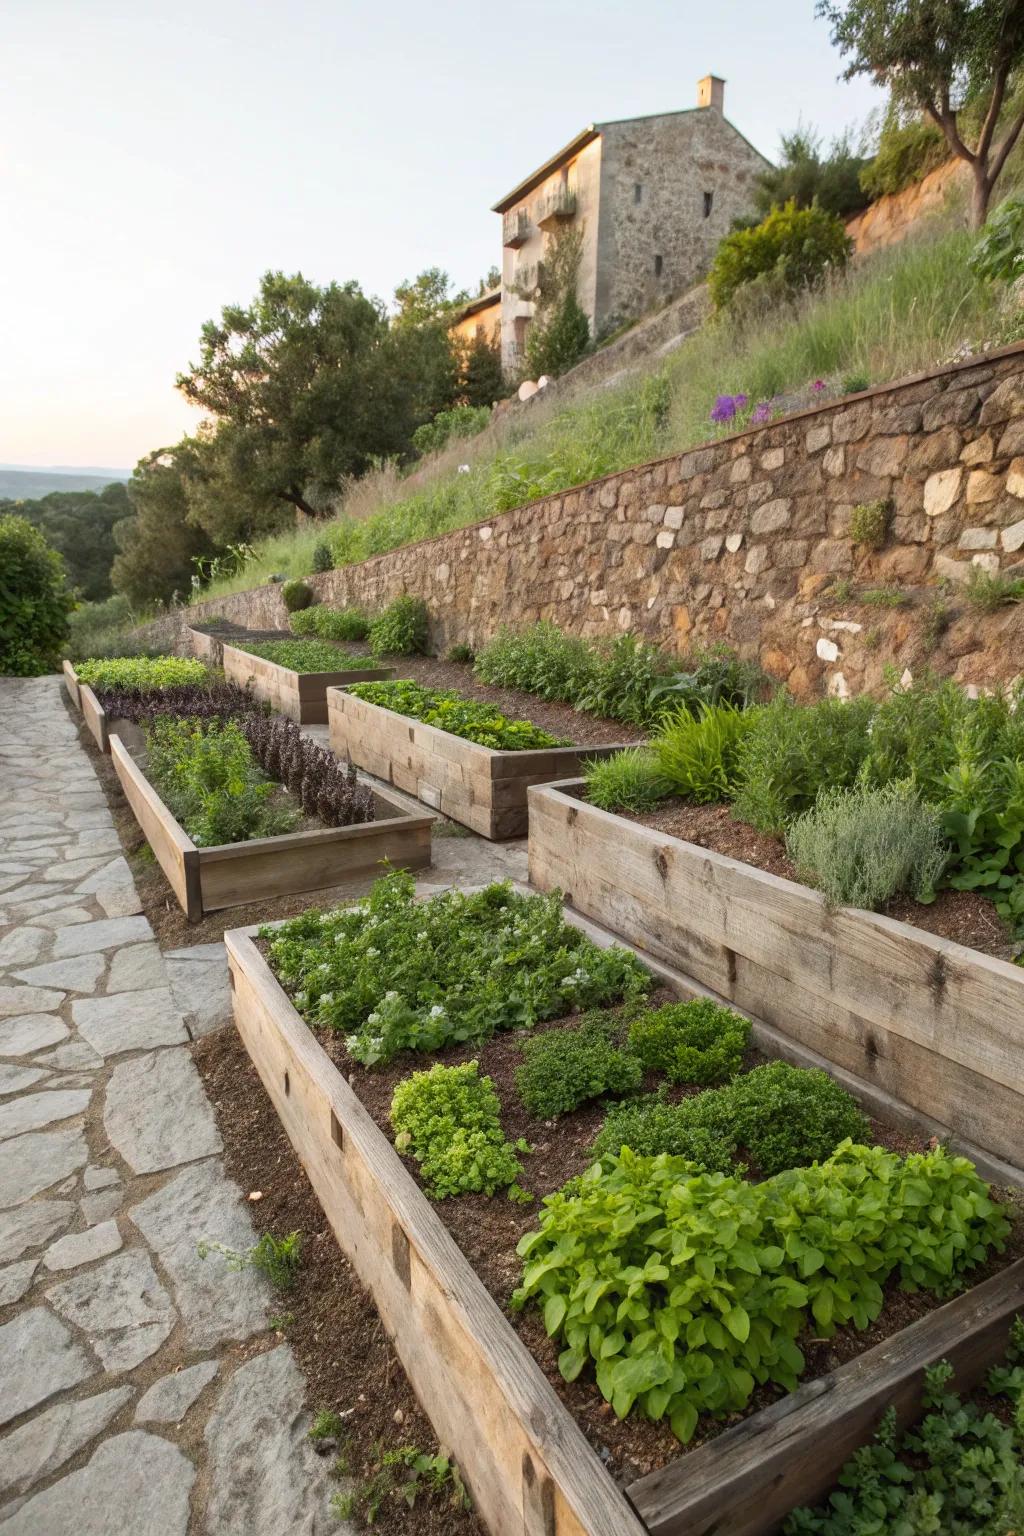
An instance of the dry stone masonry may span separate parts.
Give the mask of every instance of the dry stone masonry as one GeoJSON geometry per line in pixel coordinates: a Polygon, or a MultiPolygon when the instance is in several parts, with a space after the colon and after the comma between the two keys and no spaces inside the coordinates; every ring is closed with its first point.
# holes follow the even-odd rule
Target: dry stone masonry
{"type": "MultiPolygon", "coordinates": [[[[910,671],[933,663],[971,685],[1007,681],[1019,672],[1024,619],[1020,608],[983,614],[965,600],[964,586],[974,570],[1024,573],[1024,345],[827,405],[539,501],[491,520],[309,579],[324,601],[375,608],[407,591],[427,600],[438,649],[460,641],[479,647],[502,623],[550,619],[581,635],[608,635],[634,629],[681,651],[722,640],[753,658],[800,696],[878,687],[888,662],[910,671]],[[886,543],[876,552],[852,541],[849,527],[854,506],[878,499],[891,505],[886,543]],[[884,588],[899,588],[909,601],[896,609],[862,600],[884,588]],[[837,578],[850,584],[849,597],[833,593],[837,578]]],[[[196,618],[216,614],[257,627],[284,626],[288,621],[277,586],[201,603],[186,612],[196,618]]],[[[151,628],[163,640],[183,635],[183,619],[177,615],[151,628]]]]}
{"type": "Polygon", "coordinates": [[[219,1258],[200,1259],[196,1246],[203,1237],[243,1251],[256,1239],[245,1202],[223,1171],[220,1136],[188,1047],[191,1033],[223,1019],[223,946],[216,986],[202,1002],[196,993],[214,963],[209,949],[172,963],[187,980],[182,1008],[135,891],[102,791],[60,701],[57,677],[32,680],[0,679],[0,1536],[235,1536],[291,1532],[314,1536],[346,1530],[329,1512],[328,1466],[310,1448],[304,1383],[290,1349],[267,1325],[273,1295],[255,1272],[229,1273],[219,1258]]]}

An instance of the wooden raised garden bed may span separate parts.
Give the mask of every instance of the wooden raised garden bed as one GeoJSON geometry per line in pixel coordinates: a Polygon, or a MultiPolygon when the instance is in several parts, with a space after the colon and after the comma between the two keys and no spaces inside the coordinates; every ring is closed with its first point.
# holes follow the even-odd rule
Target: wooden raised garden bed
{"type": "Polygon", "coordinates": [[[106,714],[91,686],[80,682],[73,666],[69,660],[64,660],[63,665],[63,673],[65,685],[72,703],[81,714],[100,751],[105,753],[109,752],[109,734],[106,714]]]}
{"type": "Polygon", "coordinates": [[[527,788],[578,772],[583,760],[604,757],[622,749],[622,744],[509,751],[492,749],[356,697],[334,686],[327,693],[331,748],[338,756],[346,756],[359,767],[409,793],[426,804],[491,840],[525,836],[528,824],[527,788]]]}
{"type": "Polygon", "coordinates": [[[1024,1259],[824,1378],[819,1378],[624,1491],[618,1487],[391,1144],[291,1004],[247,929],[225,934],[237,1028],[346,1256],[371,1294],[417,1395],[443,1444],[451,1447],[491,1536],[759,1536],[773,1530],[793,1506],[819,1498],[831,1487],[852,1449],[870,1434],[891,1401],[907,1419],[918,1401],[921,1367],[945,1356],[955,1364],[961,1389],[968,1390],[1003,1354],[1012,1317],[1024,1308],[1024,1259]]]}
{"type": "Polygon", "coordinates": [[[355,876],[379,873],[382,860],[408,870],[430,865],[432,816],[409,814],[395,797],[374,789],[376,821],[343,827],[323,828],[198,849],[168,809],[117,732],[110,737],[110,754],[124,794],[189,922],[195,922],[211,911],[283,895],[326,888],[355,876]]]}
{"type": "Polygon", "coordinates": [[[734,859],[609,813],[585,802],[580,780],[530,790],[529,866],[531,882],[541,890],[561,889],[575,909],[711,990],[714,994],[873,1089],[883,1091],[952,1133],[969,1153],[979,1148],[1017,1169],[1024,1169],[1024,969],[887,917],[850,907],[830,912],[818,892],[734,859]]]}
{"type": "MultiPolygon", "coordinates": [[[[350,683],[368,681],[384,681],[394,676],[394,669],[383,667],[350,667],[331,672],[301,673],[223,642],[217,642],[220,646],[225,680],[249,691],[257,698],[270,704],[274,710],[288,716],[300,724],[326,724],[328,720],[327,689],[350,683]]],[[[203,640],[213,640],[212,636],[202,636],[203,640]]]]}

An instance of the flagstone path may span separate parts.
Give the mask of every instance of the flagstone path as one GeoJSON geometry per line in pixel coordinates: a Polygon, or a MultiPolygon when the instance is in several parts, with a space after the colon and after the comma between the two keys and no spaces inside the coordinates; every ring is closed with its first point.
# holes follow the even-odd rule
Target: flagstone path
{"type": "Polygon", "coordinates": [[[61,701],[57,677],[0,680],[0,1536],[321,1536],[346,1530],[327,1509],[336,1486],[305,1438],[310,1418],[302,1377],[288,1345],[267,1326],[276,1300],[259,1274],[230,1272],[217,1254],[199,1258],[201,1239],[245,1251],[256,1239],[243,1195],[222,1171],[220,1136],[188,1047],[193,1033],[221,1022],[227,1010],[221,945],[161,955],[140,905],[101,789],[61,701]]]}

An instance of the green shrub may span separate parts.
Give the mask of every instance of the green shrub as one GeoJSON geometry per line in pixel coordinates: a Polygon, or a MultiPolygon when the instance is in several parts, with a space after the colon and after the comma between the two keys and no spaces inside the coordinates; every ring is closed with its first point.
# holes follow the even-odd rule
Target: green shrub
{"type": "Polygon", "coordinates": [[[594,648],[587,642],[567,634],[550,621],[542,621],[519,631],[504,626],[477,654],[474,669],[482,681],[498,687],[518,688],[535,693],[546,699],[573,703],[590,683],[595,669],[594,648]]]}
{"type": "Polygon", "coordinates": [[[527,1110],[537,1118],[547,1119],[575,1110],[581,1103],[608,1093],[625,1095],[639,1086],[642,1076],[641,1063],[620,1047],[622,1024],[617,1018],[598,1015],[584,1019],[578,1027],[548,1031],[525,1042],[523,1048],[523,1063],[515,1072],[517,1090],[527,1110]]]}
{"type": "Polygon", "coordinates": [[[524,1275],[512,1305],[539,1305],[547,1332],[562,1342],[559,1370],[570,1381],[592,1364],[598,1388],[620,1418],[633,1410],[668,1423],[681,1441],[690,1439],[702,1413],[727,1414],[744,1411],[759,1383],[794,1390],[806,1362],[795,1340],[810,1324],[820,1337],[848,1325],[865,1330],[882,1309],[890,1276],[905,1289],[946,1294],[994,1248],[1003,1248],[1009,1224],[969,1162],[937,1150],[908,1157],[844,1142],[825,1164],[788,1171],[757,1185],[716,1173],[702,1173],[679,1157],[638,1158],[627,1147],[545,1200],[539,1228],[519,1241],[524,1275]]]}
{"type": "Polygon", "coordinates": [[[750,1038],[750,1022],[740,1015],[705,998],[696,998],[691,1001],[671,1004],[641,1014],[629,1025],[628,1044],[646,1071],[663,1073],[670,1082],[706,1085],[732,1078],[738,1072],[750,1038]]]}
{"type": "Polygon", "coordinates": [[[59,651],[69,633],[69,615],[76,604],[67,584],[65,562],[26,518],[0,515],[0,675],[33,676],[59,669],[59,651]]]}
{"type": "Polygon", "coordinates": [[[891,510],[891,505],[886,499],[878,499],[873,501],[856,505],[851,511],[849,529],[850,537],[854,543],[862,544],[873,550],[881,549],[885,543],[891,510]]]}
{"type": "Polygon", "coordinates": [[[697,716],[681,709],[664,725],[651,744],[659,770],[672,792],[700,804],[732,799],[740,784],[739,767],[743,740],[751,730],[758,714],[757,710],[742,711],[730,704],[701,707],[697,716]]]}
{"type": "Polygon", "coordinates": [[[657,1093],[622,1103],[609,1111],[593,1145],[593,1156],[618,1155],[625,1146],[638,1156],[654,1157],[666,1154],[683,1159],[709,1172],[729,1173],[734,1171],[735,1146],[727,1119],[727,1106],[718,1090],[710,1090],[674,1103],[669,1101],[664,1087],[657,1093]]]}
{"type": "Polygon", "coordinates": [[[171,656],[149,657],[89,658],[75,663],[75,669],[78,680],[101,692],[118,690],[135,693],[144,693],[189,685],[201,685],[210,681],[210,675],[204,664],[196,659],[171,656]]]}
{"type": "Polygon", "coordinates": [[[840,391],[843,396],[864,392],[871,387],[870,377],[865,373],[856,372],[845,375],[841,382],[840,391]]]}
{"type": "Polygon", "coordinates": [[[765,832],[781,833],[792,819],[810,807],[823,787],[846,787],[853,783],[868,752],[870,724],[875,707],[867,697],[843,701],[829,698],[810,705],[797,705],[781,692],[765,708],[750,712],[754,719],[742,742],[737,774],[742,786],[735,800],[734,815],[765,832]]]}
{"type": "Polygon", "coordinates": [[[884,126],[875,158],[860,172],[861,187],[872,201],[884,195],[898,193],[908,186],[920,180],[947,160],[950,152],[943,133],[938,127],[922,118],[902,125],[891,117],[884,126]]]}
{"type": "Polygon", "coordinates": [[[860,593],[860,602],[868,606],[879,607],[892,609],[905,606],[908,600],[907,595],[900,588],[892,586],[868,589],[860,593]]]}
{"type": "Polygon", "coordinates": [[[244,641],[244,649],[246,653],[274,662],[283,667],[301,674],[328,673],[339,673],[351,668],[353,663],[351,658],[329,642],[312,639],[289,640],[256,642],[244,641]]]}
{"type": "Polygon", "coordinates": [[[785,845],[800,875],[819,887],[830,907],[851,906],[879,911],[894,894],[907,890],[919,902],[930,902],[950,854],[939,813],[922,802],[913,788],[895,782],[880,789],[864,785],[822,791],[813,807],[789,825],[785,845]]]}
{"type": "Polygon", "coordinates": [[[1024,199],[1011,198],[1003,201],[989,216],[971,256],[971,268],[981,278],[991,281],[997,280],[1012,282],[1020,276],[1024,262],[1024,199]]]}
{"type": "Polygon", "coordinates": [[[571,702],[578,708],[593,714],[643,727],[654,724],[659,712],[652,706],[659,689],[672,673],[671,663],[662,651],[631,634],[623,634],[608,644],[593,648],[593,665],[590,675],[571,702]]]}
{"type": "Polygon", "coordinates": [[[703,707],[721,704],[730,704],[742,709],[748,708],[761,697],[767,680],[757,663],[742,660],[726,647],[718,645],[705,652],[697,652],[690,660],[688,668],[677,672],[653,688],[651,696],[651,710],[658,716],[671,715],[680,704],[696,716],[703,707]]]}
{"type": "Polygon", "coordinates": [[[300,580],[292,580],[284,583],[281,590],[282,599],[288,612],[291,613],[305,609],[313,605],[316,600],[315,594],[308,584],[300,580]]]}
{"type": "Polygon", "coordinates": [[[1013,1536],[1024,1520],[1024,1462],[1020,1454],[1024,1439],[1024,1324],[1019,1316],[1012,1326],[1005,1362],[989,1371],[983,1395],[1001,1400],[995,1413],[987,1401],[965,1401],[949,1388],[955,1370],[946,1360],[925,1368],[922,1401],[926,1413],[908,1432],[898,1433],[895,1408],[890,1404],[873,1439],[856,1451],[840,1472],[838,1488],[823,1507],[795,1509],[784,1526],[785,1536],[868,1536],[872,1532],[942,1533],[946,1536],[1013,1536]]]}
{"type": "Polygon", "coordinates": [[[399,1082],[394,1091],[390,1114],[399,1152],[408,1152],[419,1162],[421,1176],[431,1196],[437,1200],[464,1193],[477,1192],[490,1195],[515,1183],[522,1171],[513,1146],[506,1141],[500,1123],[500,1103],[491,1078],[479,1076],[479,1062],[473,1061],[454,1067],[436,1064],[428,1071],[414,1073],[399,1082]]]}
{"type": "Polygon", "coordinates": [[[488,426],[491,415],[490,407],[485,406],[460,405],[437,413],[431,421],[420,426],[412,434],[412,445],[417,452],[422,455],[438,451],[451,440],[472,437],[488,426]]]}
{"type": "Polygon", "coordinates": [[[813,286],[829,271],[845,267],[852,248],[841,219],[816,206],[800,209],[793,200],[781,207],[777,207],[756,227],[731,233],[719,245],[709,272],[709,287],[716,309],[724,309],[733,301],[738,291],[759,277],[764,277],[786,290],[793,292],[813,286]]]}
{"type": "Polygon", "coordinates": [[[472,664],[475,659],[475,653],[470,645],[463,643],[457,643],[450,646],[445,658],[450,662],[458,664],[472,664]]]}
{"type": "Polygon", "coordinates": [[[323,914],[312,912],[264,932],[273,971],[307,1022],[345,1034],[348,1053],[366,1066],[388,1061],[401,1049],[435,1051],[448,1044],[485,1040],[496,1032],[562,1016],[578,1008],[594,1008],[645,996],[652,981],[636,957],[618,947],[602,950],[563,920],[560,895],[522,896],[506,885],[494,884],[470,894],[450,890],[423,902],[415,900],[415,882],[409,874],[395,871],[376,881],[365,904],[323,914]]]}
{"type": "Polygon", "coordinates": [[[334,569],[334,556],[330,545],[325,541],[319,541],[314,548],[312,558],[312,572],[317,573],[325,573],[334,569]]]}
{"type": "Polygon", "coordinates": [[[587,800],[604,810],[642,813],[651,809],[670,792],[669,783],[660,770],[656,756],[649,747],[631,747],[605,758],[587,761],[583,765],[587,800]]]}
{"type": "Polygon", "coordinates": [[[851,1094],[824,1071],[797,1067],[777,1060],[736,1078],[728,1087],[718,1090],[734,1146],[747,1152],[762,1174],[770,1175],[828,1158],[847,1137],[857,1140],[868,1135],[870,1127],[851,1094]]]}
{"type": "Polygon", "coordinates": [[[518,751],[565,745],[564,741],[527,721],[509,720],[488,703],[461,697],[455,690],[429,690],[409,680],[353,684],[348,690],[357,697],[495,750],[518,751]]]}
{"type": "Polygon", "coordinates": [[[393,600],[370,624],[368,636],[371,651],[376,656],[426,654],[428,641],[428,615],[426,604],[420,599],[407,594],[393,600]]]}
{"type": "Polygon", "coordinates": [[[145,728],[147,755],[146,775],[197,847],[229,844],[291,831],[299,818],[296,811],[269,803],[277,787],[262,774],[239,724],[214,719],[205,721],[159,717],[145,728]]]}
{"type": "Polygon", "coordinates": [[[617,1154],[624,1144],[639,1155],[681,1155],[709,1170],[727,1171],[742,1150],[764,1175],[827,1158],[846,1137],[862,1138],[869,1127],[851,1095],[824,1072],[774,1062],[734,1078],[731,1082],[670,1105],[662,1093],[619,1106],[610,1112],[594,1144],[594,1155],[617,1154]]]}
{"type": "Polygon", "coordinates": [[[294,633],[304,636],[315,636],[328,641],[357,642],[365,640],[369,630],[370,620],[361,610],[355,608],[335,609],[323,604],[318,604],[312,607],[300,610],[290,617],[290,626],[294,633]]]}

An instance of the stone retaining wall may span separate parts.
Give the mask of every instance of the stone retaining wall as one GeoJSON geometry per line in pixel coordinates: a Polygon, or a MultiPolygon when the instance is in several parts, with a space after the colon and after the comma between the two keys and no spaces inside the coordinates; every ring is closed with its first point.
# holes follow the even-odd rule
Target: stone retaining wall
{"type": "MultiPolygon", "coordinates": [[[[878,687],[885,665],[935,665],[969,683],[1004,681],[1019,673],[1024,609],[1010,606],[987,615],[967,599],[964,588],[974,569],[1024,573],[1024,348],[1017,347],[839,401],[553,496],[487,521],[309,579],[323,601],[377,608],[404,591],[424,597],[431,612],[433,644],[440,650],[457,641],[479,646],[503,623],[551,619],[577,634],[595,636],[637,630],[684,653],[698,643],[728,642],[802,694],[878,687]],[[876,552],[851,541],[850,521],[854,506],[880,498],[891,505],[886,543],[876,552]]],[[[258,627],[286,624],[278,586],[204,602],[187,611],[196,618],[217,614],[258,627]]],[[[178,621],[170,619],[150,633],[168,638],[178,621]]]]}

